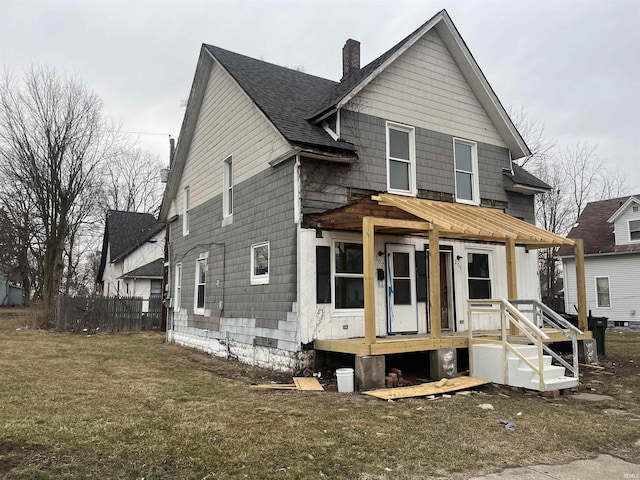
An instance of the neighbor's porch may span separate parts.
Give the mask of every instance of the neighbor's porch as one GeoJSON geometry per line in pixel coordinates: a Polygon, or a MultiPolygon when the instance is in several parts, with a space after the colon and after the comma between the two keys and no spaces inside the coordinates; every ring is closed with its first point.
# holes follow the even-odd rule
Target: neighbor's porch
{"type": "MultiPolygon", "coordinates": [[[[512,217],[499,210],[473,206],[424,200],[388,194],[382,194],[361,202],[317,216],[314,220],[316,228],[361,232],[363,245],[364,293],[364,337],[326,340],[316,339],[313,346],[318,350],[352,354],[360,356],[428,351],[446,348],[469,348],[468,332],[450,332],[441,330],[440,286],[440,264],[439,245],[441,239],[457,239],[504,244],[506,253],[505,269],[508,287],[508,299],[518,299],[516,246],[523,246],[529,250],[565,245],[571,245],[575,247],[578,290],[579,327],[583,333],[578,336],[578,340],[591,339],[591,333],[587,331],[586,297],[584,287],[584,262],[582,241],[564,238],[512,217]],[[406,235],[428,237],[429,247],[428,286],[429,334],[406,334],[381,337],[376,335],[376,311],[374,285],[375,277],[375,253],[374,242],[376,235],[406,235]]],[[[473,330],[474,339],[484,338],[488,341],[500,339],[501,331],[497,329],[485,331],[473,330]]],[[[567,341],[562,332],[552,329],[543,329],[549,338],[543,341],[547,343],[567,341]]],[[[520,334],[515,324],[510,324],[508,333],[514,339],[520,334]]]]}

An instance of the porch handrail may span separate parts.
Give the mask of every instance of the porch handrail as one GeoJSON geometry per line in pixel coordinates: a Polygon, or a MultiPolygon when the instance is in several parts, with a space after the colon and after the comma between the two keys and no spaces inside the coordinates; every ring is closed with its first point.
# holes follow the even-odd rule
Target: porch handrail
{"type": "Polygon", "coordinates": [[[548,325],[561,333],[572,342],[572,364],[570,364],[546,345],[544,345],[544,350],[569,371],[572,377],[579,378],[579,364],[577,342],[577,336],[585,333],[546,305],[537,300],[525,300],[519,299],[517,300],[511,300],[511,304],[523,306],[531,306],[531,308],[526,310],[522,308],[520,310],[526,313],[532,313],[534,316],[534,320],[539,320],[541,325],[548,325]]]}
{"type": "Polygon", "coordinates": [[[497,309],[484,307],[500,306],[501,331],[501,337],[498,343],[502,344],[504,353],[503,362],[504,384],[509,384],[508,373],[508,352],[511,352],[528,366],[538,377],[541,389],[544,390],[544,364],[543,351],[545,346],[543,340],[551,339],[507,299],[490,299],[486,300],[469,300],[468,333],[470,360],[470,365],[473,365],[472,348],[474,342],[487,343],[487,340],[473,339],[473,313],[489,313],[497,309]],[[538,366],[534,364],[517,350],[510,340],[512,337],[507,334],[512,323],[537,349],[538,357],[538,366]]]}

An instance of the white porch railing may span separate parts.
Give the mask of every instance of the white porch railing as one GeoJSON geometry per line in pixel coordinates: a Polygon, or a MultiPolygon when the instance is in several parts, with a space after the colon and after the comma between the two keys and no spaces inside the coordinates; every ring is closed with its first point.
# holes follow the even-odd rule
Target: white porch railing
{"type": "Polygon", "coordinates": [[[517,300],[511,301],[504,299],[490,299],[486,300],[469,300],[468,319],[468,332],[470,365],[473,365],[473,344],[501,344],[503,348],[504,376],[504,384],[509,384],[508,353],[511,352],[529,367],[539,379],[541,390],[544,390],[544,352],[548,354],[569,371],[574,378],[578,378],[577,340],[576,335],[582,332],[544,305],[534,300],[517,300]],[[550,340],[550,337],[541,330],[536,323],[540,325],[548,325],[561,332],[572,340],[573,358],[572,366],[545,344],[543,340],[550,340]],[[479,314],[485,318],[487,314],[500,316],[500,339],[474,337],[474,320],[479,314]],[[537,366],[518,351],[515,345],[521,345],[525,343],[531,343],[537,348],[537,366]],[[528,310],[519,310],[513,304],[532,307],[528,310]],[[512,324],[516,329],[517,335],[509,335],[512,324]],[[528,318],[523,313],[533,313],[533,321],[528,318]]]}
{"type": "Polygon", "coordinates": [[[577,335],[583,335],[582,331],[547,306],[537,300],[510,300],[513,305],[519,306],[519,310],[523,313],[531,313],[534,321],[537,325],[550,327],[562,333],[566,338],[572,342],[572,366],[555,352],[550,349],[546,344],[543,347],[545,352],[550,355],[570,372],[572,377],[579,378],[578,365],[579,363],[578,356],[577,335]]]}

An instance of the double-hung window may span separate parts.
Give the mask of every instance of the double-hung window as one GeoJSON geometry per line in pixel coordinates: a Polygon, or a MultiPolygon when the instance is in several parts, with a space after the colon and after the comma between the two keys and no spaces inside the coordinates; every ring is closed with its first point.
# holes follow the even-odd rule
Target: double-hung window
{"type": "Polygon", "coordinates": [[[629,239],[631,242],[640,241],[640,220],[629,220],[629,239]]]}
{"type": "Polygon", "coordinates": [[[174,297],[174,304],[173,302],[174,310],[176,311],[180,310],[181,306],[182,277],[182,263],[177,263],[175,269],[175,274],[174,297]]]}
{"type": "Polygon", "coordinates": [[[188,185],[187,187],[184,187],[183,194],[183,235],[187,235],[189,232],[189,226],[190,221],[189,217],[190,207],[190,193],[188,185]]]}
{"type": "Polygon", "coordinates": [[[224,161],[223,188],[223,218],[227,219],[233,216],[233,160],[231,156],[224,161]]]}
{"type": "Polygon", "coordinates": [[[595,277],[596,287],[596,298],[597,302],[596,304],[598,308],[611,308],[610,289],[609,277],[595,277]]]}
{"type": "Polygon", "coordinates": [[[207,259],[206,257],[204,258],[200,258],[196,261],[195,284],[194,307],[194,314],[204,315],[206,281],[207,259]]]}
{"type": "Polygon", "coordinates": [[[489,263],[489,253],[473,253],[469,252],[467,255],[467,264],[469,299],[491,299],[491,283],[489,263]]]}
{"type": "Polygon", "coordinates": [[[464,203],[480,204],[477,154],[477,147],[476,143],[458,139],[454,139],[455,186],[456,196],[456,201],[464,203]]]}
{"type": "Polygon", "coordinates": [[[335,242],[334,251],[334,270],[335,310],[350,309],[360,309],[364,308],[364,287],[363,264],[363,246],[359,243],[335,242]]]}
{"type": "Polygon", "coordinates": [[[151,280],[150,285],[150,297],[158,298],[162,296],[162,280],[151,280]]]}
{"type": "Polygon", "coordinates": [[[252,285],[269,284],[269,242],[262,242],[264,243],[256,244],[251,246],[251,269],[250,282],[252,285]]]}
{"type": "Polygon", "coordinates": [[[409,195],[416,195],[417,191],[416,182],[415,136],[415,129],[409,126],[387,122],[386,126],[387,150],[387,186],[390,193],[409,195]]]}

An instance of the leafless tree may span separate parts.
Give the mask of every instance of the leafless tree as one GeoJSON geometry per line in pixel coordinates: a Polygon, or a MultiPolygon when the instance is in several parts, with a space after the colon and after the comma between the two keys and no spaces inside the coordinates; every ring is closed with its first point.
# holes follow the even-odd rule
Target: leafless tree
{"type": "Polygon", "coordinates": [[[526,157],[519,162],[519,165],[524,167],[527,163],[539,161],[546,162],[550,154],[552,154],[556,146],[555,141],[546,134],[544,125],[529,117],[523,107],[519,109],[511,107],[508,112],[513,122],[517,127],[519,132],[525,140],[533,155],[526,157]]]}
{"type": "MultiPolygon", "coordinates": [[[[539,126],[536,121],[528,117],[521,108],[515,114],[511,112],[511,118],[534,154],[520,163],[551,187],[550,191],[536,196],[536,223],[547,230],[560,235],[566,235],[574,225],[578,217],[588,202],[625,195],[629,191],[624,175],[618,170],[612,170],[607,167],[604,161],[597,156],[597,146],[586,143],[578,143],[559,150],[554,141],[546,137],[543,127],[539,126]]],[[[561,274],[557,257],[557,248],[539,250],[539,268],[543,297],[552,295],[557,281],[561,274]]]]}
{"type": "Polygon", "coordinates": [[[102,167],[102,182],[100,198],[100,205],[103,212],[109,209],[141,212],[157,214],[161,203],[164,186],[160,181],[160,170],[162,166],[158,157],[138,148],[134,148],[123,152],[102,167]]]}
{"type": "Polygon", "coordinates": [[[76,203],[94,182],[94,176],[100,164],[112,156],[115,135],[103,115],[101,99],[75,78],[59,75],[55,70],[33,66],[20,82],[6,72],[0,82],[0,158],[3,177],[14,185],[31,201],[41,229],[42,267],[42,296],[46,310],[52,313],[53,299],[60,289],[64,268],[63,255],[66,241],[83,217],[76,203]]]}

